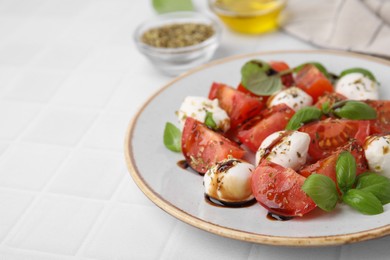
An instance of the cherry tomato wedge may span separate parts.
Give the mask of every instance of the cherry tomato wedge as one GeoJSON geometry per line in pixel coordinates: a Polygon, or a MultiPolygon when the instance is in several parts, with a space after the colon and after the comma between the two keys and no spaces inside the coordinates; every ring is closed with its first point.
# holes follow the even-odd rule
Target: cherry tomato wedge
{"type": "Polygon", "coordinates": [[[286,126],[293,115],[296,112],[285,104],[279,104],[263,111],[261,115],[250,120],[239,129],[237,136],[237,138],[251,150],[251,151],[256,152],[258,148],[265,138],[271,134],[277,131],[283,130],[286,126]]]}
{"type": "Polygon", "coordinates": [[[327,93],[318,98],[318,99],[314,106],[315,106],[320,109],[322,108],[323,104],[328,103],[329,107],[330,107],[334,104],[340,101],[346,100],[347,98],[341,94],[340,94],[336,92],[331,92],[333,93],[327,93]]]}
{"type": "Polygon", "coordinates": [[[307,64],[296,74],[295,81],[296,85],[307,93],[313,98],[313,102],[315,103],[319,97],[323,95],[328,92],[332,92],[334,91],[333,87],[331,83],[315,66],[311,64],[307,64]]]}
{"type": "Polygon", "coordinates": [[[271,212],[283,216],[293,217],[296,216],[302,216],[315,208],[316,204],[301,189],[302,186],[306,178],[296,172],[290,168],[285,168],[277,164],[264,160],[253,172],[251,180],[252,192],[259,204],[261,205],[271,212]]]}
{"type": "Polygon", "coordinates": [[[306,166],[298,172],[305,177],[307,177],[314,173],[325,175],[329,177],[337,184],[336,175],[336,171],[335,169],[337,160],[339,156],[342,151],[348,151],[354,156],[356,163],[356,174],[358,175],[368,170],[367,160],[366,160],[363,147],[356,141],[352,141],[345,146],[338,149],[331,154],[327,157],[318,161],[313,164],[306,166]]]}
{"type": "Polygon", "coordinates": [[[307,124],[301,127],[298,131],[304,132],[310,135],[311,140],[308,153],[313,160],[320,160],[330,155],[336,149],[347,144],[351,139],[355,139],[362,144],[367,136],[369,135],[370,129],[370,122],[361,120],[349,120],[328,118],[328,119],[307,124]]]}
{"type": "Polygon", "coordinates": [[[371,120],[371,135],[374,134],[385,134],[390,133],[390,101],[388,100],[367,100],[366,103],[373,107],[376,110],[377,114],[377,119],[373,120],[371,120]]]}
{"type": "MultiPolygon", "coordinates": [[[[270,64],[271,68],[277,72],[286,71],[284,70],[288,70],[291,68],[285,62],[281,61],[272,61],[268,63],[270,64]]],[[[293,86],[295,82],[294,81],[294,77],[293,79],[292,73],[287,73],[289,74],[284,75],[281,77],[282,83],[284,86],[289,87],[293,86]]]]}
{"type": "Polygon", "coordinates": [[[234,128],[249,118],[259,113],[262,109],[264,105],[261,99],[248,95],[233,88],[224,84],[217,83],[213,83],[210,90],[208,98],[213,99],[217,98],[219,101],[219,106],[226,111],[230,118],[231,128],[234,128]]]}
{"type": "Polygon", "coordinates": [[[238,159],[242,158],[246,152],[236,144],[219,133],[215,132],[202,123],[190,117],[188,117],[185,122],[182,134],[182,152],[187,162],[193,169],[202,174],[203,174],[213,165],[218,162],[231,156],[238,159]]]}

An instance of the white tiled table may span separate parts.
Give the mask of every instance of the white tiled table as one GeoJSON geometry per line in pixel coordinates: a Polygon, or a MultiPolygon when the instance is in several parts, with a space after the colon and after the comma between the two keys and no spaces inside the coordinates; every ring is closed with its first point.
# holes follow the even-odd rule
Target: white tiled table
{"type": "MultiPolygon", "coordinates": [[[[147,97],[171,79],[158,73],[145,58],[139,54],[132,41],[132,32],[139,22],[155,14],[147,0],[2,0],[0,4],[0,259],[217,259],[390,259],[389,237],[346,246],[322,248],[292,248],[258,245],[220,237],[184,224],[161,210],[149,201],[131,180],[124,162],[123,147],[124,132],[131,118],[147,97]]],[[[224,30],[223,42],[215,58],[257,51],[287,49],[310,49],[314,48],[281,32],[260,36],[241,36],[224,30]]],[[[196,1],[198,9],[207,12],[205,0],[196,1]]]]}

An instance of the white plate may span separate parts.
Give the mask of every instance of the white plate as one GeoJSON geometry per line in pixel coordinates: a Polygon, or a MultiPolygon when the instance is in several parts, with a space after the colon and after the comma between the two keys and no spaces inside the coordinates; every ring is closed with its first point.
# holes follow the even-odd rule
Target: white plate
{"type": "Polygon", "coordinates": [[[202,177],[177,166],[177,162],[183,159],[182,154],[169,151],[164,147],[162,139],[165,122],[177,122],[175,113],[186,96],[207,96],[211,85],[213,81],[225,83],[236,87],[240,80],[240,68],[248,59],[277,60],[286,61],[291,67],[310,61],[317,61],[323,63],[331,72],[338,73],[344,69],[354,67],[363,67],[372,71],[382,85],[380,90],[382,99],[390,99],[390,62],[366,56],[342,52],[326,51],[284,51],[278,52],[256,53],[242,56],[232,57],[217,61],[192,71],[174,80],[160,90],[147,101],[134,118],[129,127],[125,142],[126,158],[129,170],[134,180],[142,191],[158,206],[175,217],[189,224],[216,234],[232,238],[264,244],[304,246],[335,245],[355,242],[390,235],[390,205],[386,205],[384,214],[372,216],[363,215],[354,211],[343,205],[338,206],[336,210],[331,213],[326,213],[318,209],[301,218],[297,218],[287,221],[271,221],[266,218],[267,211],[258,204],[245,208],[224,208],[212,206],[205,202],[203,192],[202,177]]]}

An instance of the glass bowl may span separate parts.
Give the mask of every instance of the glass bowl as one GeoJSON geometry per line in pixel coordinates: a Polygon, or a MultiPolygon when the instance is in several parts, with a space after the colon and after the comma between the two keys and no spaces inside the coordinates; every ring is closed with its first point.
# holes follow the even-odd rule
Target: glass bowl
{"type": "Polygon", "coordinates": [[[241,1],[233,0],[208,0],[209,7],[220,19],[227,27],[234,31],[247,34],[259,34],[271,31],[277,29],[280,23],[280,14],[287,4],[287,0],[239,0],[241,1]]]}
{"type": "Polygon", "coordinates": [[[144,54],[159,70],[168,75],[175,76],[190,69],[205,63],[211,59],[220,42],[221,30],[221,26],[215,20],[197,12],[173,12],[159,15],[139,25],[134,34],[134,38],[136,45],[140,52],[144,54]],[[151,29],[167,25],[177,24],[181,24],[183,23],[196,23],[209,25],[213,29],[214,33],[208,38],[202,42],[190,46],[173,48],[154,47],[145,43],[141,40],[143,34],[147,31],[151,29]]]}

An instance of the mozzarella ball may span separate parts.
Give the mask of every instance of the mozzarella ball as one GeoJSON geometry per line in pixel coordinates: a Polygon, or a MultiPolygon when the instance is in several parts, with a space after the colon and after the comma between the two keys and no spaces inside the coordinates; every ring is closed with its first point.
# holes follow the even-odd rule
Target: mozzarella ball
{"type": "Polygon", "coordinates": [[[269,101],[268,102],[268,107],[270,107],[283,103],[287,105],[291,108],[296,111],[304,107],[312,105],[313,101],[312,97],[309,95],[304,91],[299,88],[295,87],[291,87],[277,93],[270,97],[269,101]]]}
{"type": "Polygon", "coordinates": [[[244,161],[232,158],[229,158],[216,164],[208,170],[204,176],[204,185],[205,193],[212,198],[224,202],[246,202],[253,199],[251,187],[251,174],[254,169],[253,165],[244,161]]]}
{"type": "Polygon", "coordinates": [[[376,82],[367,77],[360,73],[350,73],[340,78],[337,82],[335,87],[335,91],[343,95],[348,99],[357,100],[366,100],[368,99],[375,100],[379,98],[378,87],[376,82]]]}
{"type": "Polygon", "coordinates": [[[297,170],[306,163],[307,156],[310,143],[310,136],[306,133],[301,132],[297,131],[280,131],[274,133],[270,135],[263,141],[258,150],[256,154],[256,165],[258,165],[263,158],[272,162],[280,165],[286,168],[291,168],[297,170]]]}
{"type": "Polygon", "coordinates": [[[390,135],[383,136],[371,136],[366,139],[364,146],[365,154],[370,170],[376,172],[380,172],[390,178],[390,135]]]}
{"type": "Polygon", "coordinates": [[[219,103],[217,99],[211,100],[207,98],[203,97],[188,96],[186,97],[177,113],[181,127],[184,127],[185,120],[187,117],[191,117],[203,123],[204,123],[206,118],[207,112],[212,113],[212,118],[216,124],[218,129],[225,132],[230,128],[230,119],[225,110],[219,107],[219,103]]]}

